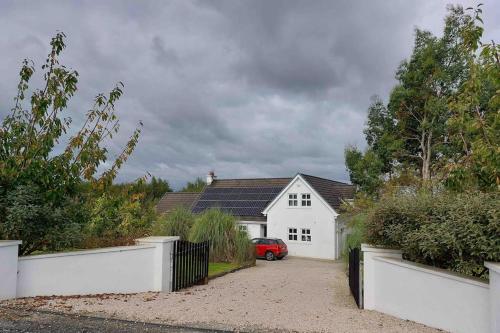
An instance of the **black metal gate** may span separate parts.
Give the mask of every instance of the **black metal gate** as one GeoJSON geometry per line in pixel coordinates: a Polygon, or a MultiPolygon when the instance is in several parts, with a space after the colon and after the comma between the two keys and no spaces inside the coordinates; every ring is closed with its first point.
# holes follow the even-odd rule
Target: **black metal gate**
{"type": "Polygon", "coordinates": [[[208,278],[209,250],[209,241],[199,243],[195,243],[179,240],[174,242],[174,245],[172,257],[173,261],[172,282],[172,290],[175,291],[197,284],[206,283],[208,278]]]}
{"type": "Polygon", "coordinates": [[[358,307],[361,308],[361,304],[360,300],[361,296],[360,279],[360,252],[359,248],[353,248],[355,249],[350,249],[349,254],[349,285],[351,293],[353,296],[358,307]]]}

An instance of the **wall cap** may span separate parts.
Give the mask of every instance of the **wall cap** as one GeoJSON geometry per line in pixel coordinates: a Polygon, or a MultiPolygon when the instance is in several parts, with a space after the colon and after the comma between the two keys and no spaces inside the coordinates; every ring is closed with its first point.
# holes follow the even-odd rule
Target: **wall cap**
{"type": "Polygon", "coordinates": [[[500,274],[500,263],[498,262],[485,262],[484,265],[486,267],[491,271],[495,271],[493,272],[500,274]]]}
{"type": "Polygon", "coordinates": [[[386,253],[402,254],[402,251],[398,249],[392,249],[381,247],[371,245],[367,244],[361,244],[361,250],[364,252],[386,253]]]}
{"type": "Polygon", "coordinates": [[[136,244],[137,242],[144,243],[166,243],[175,241],[180,239],[180,237],[178,236],[149,236],[151,237],[147,237],[136,239],[135,240],[136,244]]]}
{"type": "Polygon", "coordinates": [[[444,269],[426,265],[413,262],[401,259],[397,259],[388,257],[375,257],[372,259],[379,261],[385,262],[394,265],[399,266],[429,274],[439,276],[460,282],[477,286],[484,288],[489,289],[489,284],[483,280],[478,278],[470,277],[454,272],[444,269]]]}
{"type": "Polygon", "coordinates": [[[15,246],[17,246],[21,244],[23,242],[19,240],[0,240],[0,247],[15,246]]]}
{"type": "Polygon", "coordinates": [[[49,254],[31,255],[27,256],[19,257],[19,260],[30,260],[51,258],[71,256],[82,255],[91,255],[105,253],[130,251],[148,249],[153,249],[156,247],[153,245],[133,245],[131,246],[124,246],[103,248],[88,250],[79,250],[68,252],[62,252],[49,254]]]}

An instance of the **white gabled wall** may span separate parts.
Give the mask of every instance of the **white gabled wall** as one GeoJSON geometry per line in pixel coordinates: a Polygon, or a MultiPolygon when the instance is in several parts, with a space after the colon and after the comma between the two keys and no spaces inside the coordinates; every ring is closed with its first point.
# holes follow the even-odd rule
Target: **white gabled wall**
{"type": "Polygon", "coordinates": [[[300,177],[296,177],[288,187],[284,193],[276,199],[274,203],[267,209],[267,236],[273,238],[280,238],[287,244],[289,255],[325,259],[337,259],[336,249],[335,222],[336,215],[324,200],[300,177]],[[301,207],[301,193],[307,193],[311,194],[311,207],[301,207]],[[301,241],[301,228],[310,228],[312,242],[307,242],[301,241]],[[288,194],[297,193],[298,207],[288,207],[288,194]],[[298,236],[298,241],[290,241],[288,238],[288,227],[297,228],[298,236]]]}

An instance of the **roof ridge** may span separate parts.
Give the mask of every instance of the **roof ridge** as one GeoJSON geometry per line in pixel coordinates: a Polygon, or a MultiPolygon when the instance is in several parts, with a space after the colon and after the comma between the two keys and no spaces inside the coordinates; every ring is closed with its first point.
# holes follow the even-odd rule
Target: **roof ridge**
{"type": "Polygon", "coordinates": [[[343,185],[354,186],[354,185],[339,181],[322,177],[310,175],[309,174],[299,173],[299,174],[303,176],[310,177],[314,178],[328,181],[337,183],[343,185]]]}
{"type": "Polygon", "coordinates": [[[293,179],[293,177],[263,177],[261,178],[215,178],[214,182],[215,181],[222,180],[258,180],[275,179],[293,179]]]}

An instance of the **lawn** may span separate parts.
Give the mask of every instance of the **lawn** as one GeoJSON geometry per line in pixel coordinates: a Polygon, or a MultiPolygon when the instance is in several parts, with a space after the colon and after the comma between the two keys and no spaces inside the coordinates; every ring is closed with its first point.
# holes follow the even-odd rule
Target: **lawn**
{"type": "Polygon", "coordinates": [[[209,265],[209,269],[208,274],[209,278],[222,273],[228,272],[239,267],[240,267],[240,265],[236,263],[231,263],[219,262],[213,263],[215,262],[210,262],[209,265]]]}

